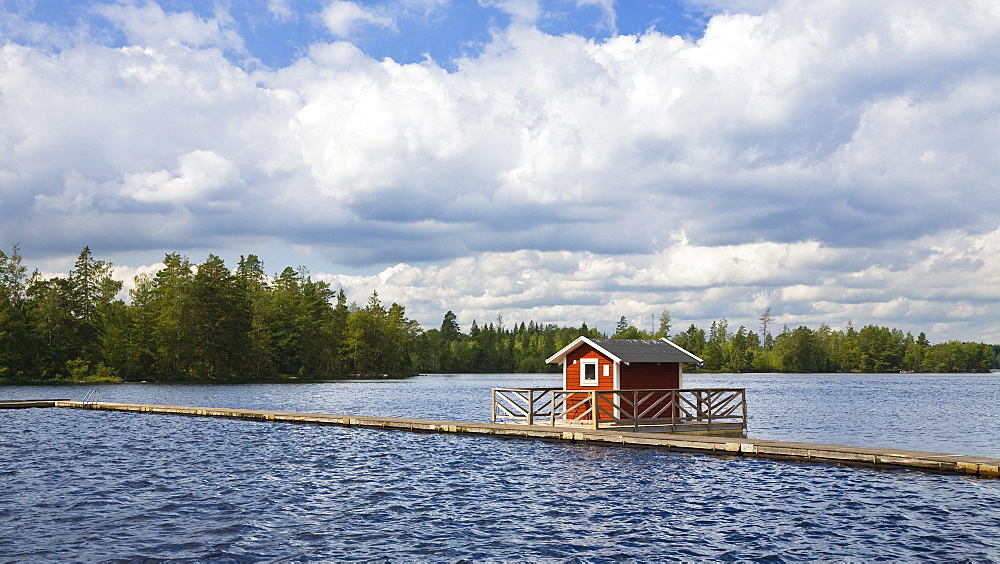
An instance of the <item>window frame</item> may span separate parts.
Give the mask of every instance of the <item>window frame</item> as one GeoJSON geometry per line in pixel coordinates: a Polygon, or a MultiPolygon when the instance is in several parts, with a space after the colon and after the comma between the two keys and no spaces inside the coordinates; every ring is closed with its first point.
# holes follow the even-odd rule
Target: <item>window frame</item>
{"type": "Polygon", "coordinates": [[[599,374],[600,360],[596,358],[585,358],[580,360],[580,386],[597,387],[600,379],[599,374]],[[593,380],[586,379],[587,371],[587,366],[593,366],[593,380]]]}

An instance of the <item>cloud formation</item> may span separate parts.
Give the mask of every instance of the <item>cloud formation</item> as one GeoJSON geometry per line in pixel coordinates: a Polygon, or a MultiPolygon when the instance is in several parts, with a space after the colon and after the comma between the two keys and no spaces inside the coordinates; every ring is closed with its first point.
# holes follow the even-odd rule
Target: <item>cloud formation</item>
{"type": "Polygon", "coordinates": [[[499,312],[509,321],[532,319],[567,325],[584,322],[610,333],[621,314],[638,327],[657,327],[660,311],[670,310],[677,332],[694,323],[704,329],[714,320],[726,317],[734,329],[740,324],[759,331],[758,317],[770,306],[779,325],[816,327],[822,322],[841,329],[848,323],[893,326],[943,339],[965,335],[994,335],[1000,327],[995,318],[1000,270],[1000,228],[972,239],[964,233],[948,233],[907,243],[900,247],[866,250],[829,248],[815,242],[781,243],[748,243],[726,246],[699,246],[682,239],[652,255],[601,255],[590,253],[522,251],[511,253],[488,253],[423,268],[400,263],[372,275],[321,275],[324,280],[348,289],[351,295],[369,295],[376,290],[383,299],[417,306],[412,310],[418,317],[434,319],[438,311],[452,309],[463,323],[493,321],[499,312]]]}
{"type": "MultiPolygon", "coordinates": [[[[350,41],[359,26],[396,31],[395,14],[422,12],[417,5],[393,12],[390,5],[332,1],[317,16],[334,41],[313,41],[291,65],[270,69],[245,63],[252,57],[229,14],[169,13],[155,3],[99,4],[93,9],[128,39],[118,46],[87,35],[60,47],[8,33],[0,51],[0,239],[42,257],[74,256],[82,246],[153,265],[165,251],[269,254],[269,268],[302,263],[362,301],[371,290],[407,306],[430,328],[451,308],[464,324],[496,317],[611,327],[621,314],[639,321],[668,308],[677,320],[701,323],[724,316],[749,326],[770,304],[783,324],[876,323],[929,331],[932,339],[1000,340],[1000,209],[992,205],[1000,178],[1000,105],[1000,5],[986,0],[951,3],[889,1],[856,6],[830,0],[783,0],[715,13],[698,39],[656,32],[591,39],[576,34],[552,35],[537,27],[547,2],[483,2],[511,17],[477,53],[453,61],[409,63],[371,57],[350,41]]],[[[268,18],[291,18],[299,12],[289,2],[270,2],[268,18]]],[[[598,6],[613,23],[613,2],[580,1],[598,6]]],[[[423,13],[448,9],[442,2],[423,2],[423,13]]]]}
{"type": "Polygon", "coordinates": [[[175,205],[184,205],[190,202],[214,202],[212,195],[230,186],[243,184],[238,171],[233,163],[211,151],[195,151],[178,157],[179,165],[176,173],[164,171],[133,173],[126,176],[121,193],[139,202],[148,203],[167,203],[175,205]]]}
{"type": "Polygon", "coordinates": [[[344,0],[334,0],[323,10],[322,17],[324,23],[328,29],[336,38],[345,39],[350,39],[358,26],[367,25],[391,29],[395,27],[392,18],[365,7],[361,3],[344,0]]]}
{"type": "Polygon", "coordinates": [[[215,47],[243,51],[243,40],[233,28],[232,18],[220,8],[212,18],[202,18],[190,12],[167,13],[158,4],[150,2],[142,5],[128,3],[116,4],[99,4],[94,8],[95,12],[106,18],[115,28],[123,32],[130,43],[149,46],[180,44],[196,48],[215,47]]]}

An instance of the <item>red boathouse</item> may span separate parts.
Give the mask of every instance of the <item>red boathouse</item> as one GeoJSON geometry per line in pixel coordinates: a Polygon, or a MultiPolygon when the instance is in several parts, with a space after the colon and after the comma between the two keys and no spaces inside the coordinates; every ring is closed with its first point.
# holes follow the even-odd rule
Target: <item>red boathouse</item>
{"type": "Polygon", "coordinates": [[[645,340],[619,339],[591,339],[581,336],[548,359],[547,363],[561,363],[563,367],[563,390],[587,390],[682,389],[683,363],[703,363],[701,359],[665,338],[645,340]]]}
{"type": "MultiPolygon", "coordinates": [[[[548,363],[561,363],[563,367],[563,389],[585,391],[602,390],[676,390],[682,388],[683,372],[683,363],[702,363],[701,359],[666,339],[635,340],[631,339],[591,339],[581,336],[548,359],[548,363]]],[[[625,405],[603,394],[597,401],[599,408],[618,417],[632,417],[633,406],[625,405]]],[[[569,418],[581,417],[592,408],[591,401],[581,394],[575,394],[567,398],[572,408],[566,408],[569,418]]],[[[639,413],[667,400],[667,393],[647,392],[637,406],[639,413]]],[[[676,412],[678,406],[670,406],[667,411],[670,415],[676,412]]]]}
{"type": "Polygon", "coordinates": [[[630,428],[634,431],[709,434],[744,435],[746,427],[745,389],[683,388],[683,364],[689,363],[701,364],[701,359],[666,339],[626,340],[579,337],[546,361],[562,364],[562,388],[494,388],[491,392],[491,422],[535,425],[543,421],[552,426],[585,426],[593,428],[630,428]]]}

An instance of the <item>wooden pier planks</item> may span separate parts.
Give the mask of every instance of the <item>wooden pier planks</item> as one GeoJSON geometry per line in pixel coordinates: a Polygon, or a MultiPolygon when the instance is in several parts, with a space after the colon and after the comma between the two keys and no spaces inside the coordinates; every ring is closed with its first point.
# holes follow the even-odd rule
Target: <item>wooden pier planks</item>
{"type": "Polygon", "coordinates": [[[56,402],[61,401],[69,401],[67,400],[30,400],[0,400],[0,409],[17,409],[34,408],[55,407],[56,402]]]}
{"type": "Polygon", "coordinates": [[[404,418],[323,414],[242,409],[51,400],[36,407],[53,407],[157,413],[267,421],[302,423],[426,432],[476,435],[647,447],[722,455],[757,457],[798,461],[856,464],[883,467],[899,467],[1000,479],[1000,459],[905,450],[722,437],[633,432],[607,429],[596,430],[542,425],[519,425],[495,423],[461,422],[404,418]]]}

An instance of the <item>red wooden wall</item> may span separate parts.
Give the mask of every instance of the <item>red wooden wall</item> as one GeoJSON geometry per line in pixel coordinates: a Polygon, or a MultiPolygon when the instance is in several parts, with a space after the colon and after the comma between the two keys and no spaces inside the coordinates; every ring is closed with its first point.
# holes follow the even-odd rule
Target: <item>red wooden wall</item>
{"type": "MultiPolygon", "coordinates": [[[[614,363],[589,345],[583,344],[568,354],[566,358],[565,379],[565,390],[616,390],[614,379],[614,363]],[[598,359],[597,374],[598,386],[582,386],[580,380],[582,359],[598,359]],[[608,376],[604,374],[605,366],[608,366],[608,376]]],[[[620,381],[618,389],[676,389],[680,387],[681,367],[680,363],[634,363],[620,365],[620,381]]],[[[571,410],[567,415],[572,418],[582,416],[589,407],[589,400],[582,406],[571,410]]],[[[578,396],[574,395],[569,398],[570,403],[583,400],[583,395],[578,396]]],[[[610,409],[611,405],[606,399],[600,399],[602,406],[610,409]]],[[[640,405],[641,410],[653,399],[651,398],[640,405]]],[[[622,409],[627,412],[619,415],[627,416],[631,414],[631,409],[622,409]]]]}
{"type": "Polygon", "coordinates": [[[680,387],[680,363],[651,363],[635,364],[629,365],[621,364],[620,389],[676,389],[680,387]]]}
{"type": "Polygon", "coordinates": [[[582,344],[567,355],[566,360],[566,367],[565,390],[580,390],[614,390],[614,363],[599,353],[591,346],[582,344]],[[589,359],[595,358],[599,360],[597,370],[598,386],[580,386],[580,375],[581,365],[579,361],[584,358],[589,359]],[[609,366],[608,376],[603,375],[605,365],[609,366]]]}

